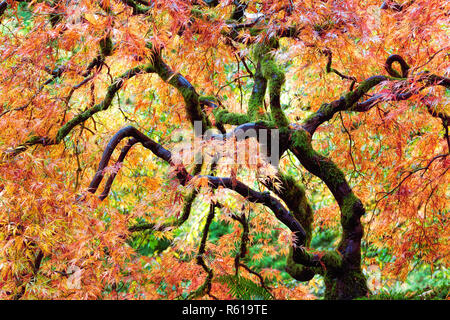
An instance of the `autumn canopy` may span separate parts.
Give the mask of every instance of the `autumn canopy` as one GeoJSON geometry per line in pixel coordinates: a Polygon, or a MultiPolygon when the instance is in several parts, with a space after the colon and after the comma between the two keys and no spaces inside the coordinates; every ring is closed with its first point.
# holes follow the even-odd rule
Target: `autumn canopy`
{"type": "Polygon", "coordinates": [[[320,0],[277,0],[259,1],[229,0],[48,0],[22,1],[4,0],[0,2],[0,299],[346,299],[367,298],[397,289],[427,291],[419,296],[447,297],[435,287],[449,282],[449,135],[450,58],[449,22],[450,2],[439,0],[320,0]],[[410,287],[419,274],[423,287],[410,287]]]}

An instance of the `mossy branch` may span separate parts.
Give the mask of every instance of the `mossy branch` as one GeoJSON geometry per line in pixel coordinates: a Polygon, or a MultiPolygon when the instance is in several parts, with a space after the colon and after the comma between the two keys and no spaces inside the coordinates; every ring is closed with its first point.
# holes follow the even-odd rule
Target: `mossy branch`
{"type": "MultiPolygon", "coordinates": [[[[232,178],[224,177],[217,177],[209,175],[205,176],[197,175],[195,177],[206,178],[210,188],[215,189],[221,187],[226,188],[234,191],[245,197],[249,201],[262,204],[270,209],[280,221],[288,227],[293,232],[295,237],[293,246],[294,254],[294,260],[307,266],[320,266],[319,261],[315,256],[308,254],[304,248],[306,233],[302,226],[293,216],[290,211],[286,209],[280,201],[268,193],[255,191],[240,181],[232,178]]],[[[155,155],[169,163],[175,170],[176,177],[181,185],[186,185],[194,176],[188,173],[183,165],[173,162],[171,152],[161,146],[133,127],[129,126],[118,131],[111,140],[105,150],[96,173],[90,185],[88,190],[93,193],[96,191],[104,175],[103,170],[107,165],[112,154],[117,145],[125,138],[130,137],[137,139],[143,146],[152,151],[155,155]]]]}
{"type": "Polygon", "coordinates": [[[211,203],[209,213],[208,213],[204,228],[202,233],[202,237],[196,259],[197,264],[200,265],[207,274],[205,281],[201,286],[192,292],[188,295],[187,300],[198,298],[206,294],[210,296],[214,299],[218,299],[211,294],[211,286],[212,286],[211,282],[213,278],[214,274],[212,269],[208,267],[206,263],[204,258],[206,251],[206,242],[208,237],[209,231],[210,226],[214,218],[216,205],[215,203],[211,203]]]}
{"type": "Polygon", "coordinates": [[[187,115],[192,124],[196,121],[202,121],[202,129],[205,131],[211,127],[211,123],[203,112],[200,105],[199,96],[192,84],[183,76],[179,73],[175,73],[165,62],[163,62],[159,54],[154,54],[154,62],[155,72],[160,76],[162,80],[168,83],[178,90],[182,96],[185,102],[185,107],[187,115]]]}
{"type": "Polygon", "coordinates": [[[272,119],[278,127],[286,127],[289,125],[289,121],[281,108],[280,95],[281,97],[281,89],[285,81],[284,71],[277,65],[272,49],[278,48],[278,40],[271,38],[260,43],[256,44],[253,50],[253,57],[260,63],[262,76],[267,80],[270,99],[270,110],[272,119]]]}
{"type": "Polygon", "coordinates": [[[357,103],[364,95],[374,87],[383,81],[387,80],[388,78],[384,76],[373,76],[360,83],[358,87],[354,90],[349,92],[342,96],[338,99],[330,103],[325,103],[320,107],[318,111],[314,113],[305,120],[302,126],[306,131],[313,135],[318,126],[327,121],[331,119],[337,112],[350,109],[353,105],[357,103]]]}
{"type": "Polygon", "coordinates": [[[267,119],[266,112],[264,105],[264,101],[267,85],[267,80],[263,75],[261,69],[261,64],[262,63],[258,62],[256,68],[253,79],[254,79],[254,82],[250,98],[248,103],[248,107],[247,114],[250,119],[254,120],[263,119],[267,119]]]}
{"type": "Polygon", "coordinates": [[[241,125],[250,122],[250,119],[248,115],[244,114],[236,113],[232,113],[227,110],[218,108],[213,110],[213,114],[215,117],[216,121],[217,121],[223,124],[237,125],[241,125]]]}
{"type": "Polygon", "coordinates": [[[116,93],[123,85],[125,81],[139,74],[146,73],[152,73],[156,71],[152,63],[149,64],[138,66],[127,71],[119,77],[114,80],[112,84],[108,88],[105,97],[101,102],[94,106],[81,113],[69,121],[58,130],[55,140],[55,144],[61,142],[63,138],[65,138],[74,127],[82,123],[91,117],[95,114],[101,111],[107,110],[111,104],[114,97],[116,93]]]}
{"type": "MultiPolygon", "coordinates": [[[[320,260],[324,263],[338,270],[343,263],[350,263],[356,269],[360,269],[360,252],[361,240],[363,233],[362,225],[360,220],[361,216],[365,214],[365,210],[361,201],[356,197],[348,183],[343,172],[329,159],[314,150],[311,143],[311,135],[305,130],[296,130],[292,132],[291,139],[290,149],[299,160],[302,165],[310,172],[320,178],[327,186],[336,200],[340,208],[341,216],[341,223],[343,230],[343,235],[340,243],[337,249],[342,258],[334,255],[330,256],[330,253],[326,253],[320,260]]],[[[295,252],[292,257],[295,258],[295,252]]]]}
{"type": "Polygon", "coordinates": [[[398,55],[390,55],[386,61],[385,68],[390,76],[378,75],[372,76],[361,82],[356,89],[346,93],[338,99],[330,103],[325,103],[314,113],[305,120],[301,126],[312,136],[320,125],[329,120],[337,113],[345,110],[359,112],[365,112],[369,110],[378,103],[384,101],[399,101],[408,99],[427,87],[440,85],[450,89],[450,78],[427,73],[425,73],[415,79],[406,78],[410,68],[403,58],[398,55]],[[390,95],[380,93],[376,94],[364,101],[359,102],[368,92],[383,81],[396,81],[398,89],[393,89],[390,95]],[[401,67],[401,74],[392,68],[393,62],[398,62],[401,67]],[[421,87],[417,88],[411,84],[413,81],[424,84],[421,87]]]}
{"type": "Polygon", "coordinates": [[[131,0],[121,0],[124,4],[132,8],[132,11],[133,15],[143,14],[147,14],[149,12],[150,8],[151,7],[145,7],[140,5],[137,1],[131,0]]]}

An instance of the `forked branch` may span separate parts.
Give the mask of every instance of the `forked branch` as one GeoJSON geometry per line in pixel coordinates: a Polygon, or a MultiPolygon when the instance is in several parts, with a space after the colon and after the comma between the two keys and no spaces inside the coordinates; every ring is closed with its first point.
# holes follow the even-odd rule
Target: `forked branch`
{"type": "MultiPolygon", "coordinates": [[[[175,162],[172,157],[172,153],[148,137],[132,126],[128,126],[118,131],[109,142],[104,152],[97,171],[88,189],[89,192],[95,193],[104,176],[106,168],[113,152],[119,143],[126,138],[131,137],[131,143],[129,142],[122,152],[119,161],[123,161],[123,158],[127,151],[128,146],[138,142],[158,157],[166,161],[170,166],[174,168],[176,177],[182,186],[186,185],[195,177],[207,179],[210,188],[215,189],[222,187],[232,190],[244,197],[249,201],[262,204],[270,209],[280,221],[288,227],[294,233],[294,241],[293,246],[295,254],[294,257],[297,262],[307,266],[320,266],[318,257],[309,254],[304,249],[306,233],[302,226],[284,206],[280,201],[272,196],[267,192],[259,192],[254,190],[238,180],[227,177],[219,177],[208,175],[193,175],[189,174],[184,166],[180,163],[175,162]]],[[[105,189],[101,196],[104,200],[112,183],[113,177],[105,189]]]]}
{"type": "MultiPolygon", "coordinates": [[[[333,118],[334,115],[340,111],[366,112],[379,103],[386,101],[400,101],[410,99],[413,95],[417,94],[424,89],[431,86],[443,86],[450,89],[450,78],[427,73],[423,73],[413,78],[407,78],[410,67],[400,55],[390,55],[385,63],[385,68],[390,76],[376,75],[368,78],[360,83],[356,89],[345,94],[338,99],[329,103],[324,103],[319,110],[306,119],[302,126],[310,135],[313,135],[317,128],[325,122],[333,118]],[[396,81],[390,92],[386,93],[377,93],[368,99],[360,101],[367,93],[381,83],[387,81],[396,81]],[[394,62],[399,63],[401,68],[401,74],[392,68],[394,62]],[[416,86],[418,82],[422,86],[416,86]]],[[[430,112],[434,117],[434,114],[430,112]]]]}

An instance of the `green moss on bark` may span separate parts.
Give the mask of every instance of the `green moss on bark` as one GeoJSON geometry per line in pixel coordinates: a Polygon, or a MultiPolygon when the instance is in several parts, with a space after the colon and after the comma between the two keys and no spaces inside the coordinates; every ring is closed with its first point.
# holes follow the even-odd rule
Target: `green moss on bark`
{"type": "Polygon", "coordinates": [[[148,73],[156,72],[152,63],[151,63],[144,65],[138,66],[127,71],[118,78],[115,79],[113,83],[108,87],[107,92],[104,99],[99,103],[83,112],[79,114],[69,121],[62,126],[58,131],[55,140],[56,144],[57,143],[61,142],[73,128],[77,125],[82,123],[87,120],[95,114],[101,111],[108,109],[111,104],[114,97],[116,93],[122,86],[125,80],[129,79],[143,72],[148,73]]]}
{"type": "Polygon", "coordinates": [[[279,48],[278,40],[274,38],[271,38],[266,41],[255,45],[252,52],[254,58],[258,63],[262,75],[267,81],[270,99],[271,116],[276,125],[280,127],[285,127],[289,125],[289,121],[281,108],[280,99],[281,93],[281,89],[285,81],[284,71],[277,65],[272,49],[279,48]]]}
{"type": "Polygon", "coordinates": [[[293,277],[295,279],[299,281],[307,281],[311,280],[314,276],[315,274],[319,272],[318,268],[312,268],[306,267],[293,261],[293,248],[290,248],[288,256],[286,261],[286,265],[285,269],[287,273],[293,277]]]}
{"type": "Polygon", "coordinates": [[[264,77],[261,71],[261,64],[258,62],[254,76],[254,83],[250,99],[249,100],[247,113],[250,119],[256,120],[259,119],[267,119],[266,115],[266,111],[264,107],[264,101],[267,85],[267,81],[264,77]]]}
{"type": "Polygon", "coordinates": [[[369,292],[367,285],[367,281],[365,277],[359,269],[357,270],[352,270],[338,274],[329,273],[325,274],[324,279],[326,289],[325,290],[325,299],[330,300],[350,300],[366,296],[369,292]]]}
{"type": "Polygon", "coordinates": [[[204,96],[199,96],[199,101],[201,102],[210,101],[214,101],[214,102],[216,101],[216,97],[215,96],[203,95],[204,96]]]}
{"type": "Polygon", "coordinates": [[[338,270],[342,268],[343,260],[341,254],[336,251],[327,251],[321,258],[321,262],[325,265],[326,269],[331,270],[338,270]]]}
{"type": "Polygon", "coordinates": [[[359,205],[361,203],[359,199],[357,198],[353,192],[349,194],[343,199],[342,205],[340,207],[342,217],[341,218],[341,223],[344,229],[351,228],[351,225],[349,225],[355,213],[355,207],[359,205]]]}
{"type": "Polygon", "coordinates": [[[113,45],[110,35],[106,36],[102,39],[101,39],[99,43],[101,51],[101,53],[104,57],[109,56],[113,53],[113,45]]]}
{"type": "Polygon", "coordinates": [[[309,246],[311,240],[312,234],[313,211],[306,197],[305,191],[303,186],[298,183],[291,175],[280,174],[279,176],[282,186],[282,187],[277,193],[283,200],[287,205],[289,209],[292,213],[296,219],[302,226],[306,233],[305,245],[309,246]]]}
{"type": "Polygon", "coordinates": [[[202,121],[202,129],[205,131],[210,128],[211,128],[211,124],[208,119],[203,112],[201,108],[199,100],[199,96],[190,82],[184,77],[178,73],[174,73],[167,64],[164,63],[158,55],[155,55],[154,60],[155,71],[163,80],[171,85],[179,91],[183,98],[185,103],[185,107],[186,113],[189,119],[192,124],[196,121],[202,121]]]}
{"type": "Polygon", "coordinates": [[[301,150],[302,154],[306,157],[313,157],[316,153],[312,147],[311,142],[311,137],[308,132],[307,132],[303,130],[296,130],[292,132],[291,139],[291,144],[293,148],[301,150]]]}
{"type": "Polygon", "coordinates": [[[387,80],[388,79],[384,76],[374,76],[367,79],[361,83],[359,85],[354,91],[351,91],[344,95],[343,98],[345,101],[345,107],[346,109],[350,108],[366,93],[371,89],[383,81],[387,80]]]}
{"type": "Polygon", "coordinates": [[[221,109],[214,109],[213,113],[217,121],[224,124],[237,125],[239,125],[247,123],[251,121],[248,116],[244,114],[234,113],[228,112],[227,110],[221,109]]]}

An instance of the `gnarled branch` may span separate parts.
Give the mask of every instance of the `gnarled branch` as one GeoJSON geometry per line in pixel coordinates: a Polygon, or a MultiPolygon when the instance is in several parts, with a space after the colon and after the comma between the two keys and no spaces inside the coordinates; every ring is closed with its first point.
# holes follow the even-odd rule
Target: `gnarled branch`
{"type": "MultiPolygon", "coordinates": [[[[306,237],[306,233],[302,226],[284,206],[280,201],[272,196],[267,192],[259,192],[252,189],[243,183],[235,179],[226,177],[219,177],[208,175],[195,175],[195,177],[208,179],[208,186],[214,189],[221,187],[235,191],[249,201],[262,204],[270,209],[280,221],[288,227],[293,232],[294,236],[293,251],[294,249],[294,261],[307,266],[317,267],[321,266],[319,256],[308,254],[304,248],[306,237]]],[[[95,193],[104,175],[104,171],[116,146],[125,138],[131,137],[140,142],[143,146],[151,151],[158,157],[164,160],[174,168],[176,176],[181,185],[186,185],[194,176],[188,173],[183,165],[173,161],[171,152],[160,145],[132,126],[128,126],[118,131],[109,142],[104,152],[97,171],[88,189],[89,192],[95,193]]]]}
{"type": "MultiPolygon", "coordinates": [[[[347,111],[364,112],[368,111],[379,102],[388,101],[396,101],[407,100],[427,87],[440,85],[450,89],[450,79],[446,77],[427,73],[423,73],[414,79],[407,78],[407,79],[398,81],[397,89],[393,89],[390,94],[382,93],[375,94],[367,100],[360,102],[358,101],[368,92],[383,81],[397,81],[397,79],[393,79],[387,76],[377,75],[370,77],[360,83],[356,89],[347,93],[331,103],[324,103],[319,110],[306,119],[302,126],[308,133],[312,136],[317,128],[322,124],[332,118],[337,112],[347,110],[347,111]],[[416,88],[407,85],[412,81],[422,83],[422,87],[416,88]]],[[[408,76],[409,67],[404,60],[398,55],[390,55],[386,61],[385,66],[386,70],[392,77],[399,78],[404,78],[408,76]],[[394,62],[398,62],[401,67],[401,75],[391,67],[394,62]]]]}

